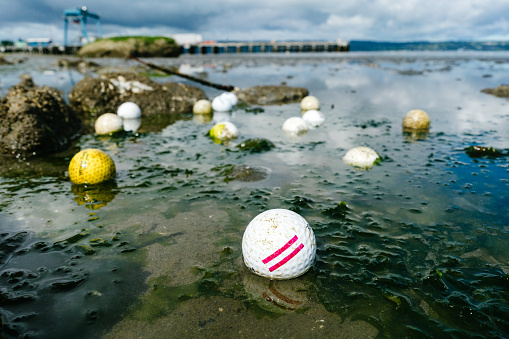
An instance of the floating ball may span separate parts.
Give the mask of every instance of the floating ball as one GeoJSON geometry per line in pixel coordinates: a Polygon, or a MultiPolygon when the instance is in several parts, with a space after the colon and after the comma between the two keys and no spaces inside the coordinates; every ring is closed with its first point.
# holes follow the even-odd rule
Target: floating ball
{"type": "Polygon", "coordinates": [[[221,142],[226,141],[237,138],[238,134],[238,130],[236,126],[232,123],[227,121],[223,121],[214,125],[210,131],[209,130],[209,135],[214,139],[221,142]]]}
{"type": "Polygon", "coordinates": [[[95,123],[95,130],[97,134],[102,135],[118,132],[123,130],[123,123],[122,119],[117,115],[113,113],[105,113],[98,117],[95,123]]]}
{"type": "Polygon", "coordinates": [[[308,129],[307,123],[300,117],[291,117],[285,121],[282,127],[282,129],[287,136],[292,137],[296,137],[304,134],[307,133],[308,129]]]}
{"type": "Polygon", "coordinates": [[[134,119],[141,118],[142,113],[140,108],[136,103],[132,102],[124,102],[118,107],[117,111],[117,115],[122,118],[125,119],[134,119]]]}
{"type": "Polygon", "coordinates": [[[215,111],[222,112],[226,112],[232,110],[233,107],[229,99],[221,95],[214,98],[211,105],[212,105],[212,109],[215,111]]]}
{"type": "Polygon", "coordinates": [[[196,114],[211,114],[212,112],[212,106],[210,101],[206,99],[202,99],[197,101],[196,101],[194,105],[193,106],[193,113],[196,114]]]}
{"type": "Polygon", "coordinates": [[[73,156],[69,165],[69,174],[71,182],[78,184],[97,184],[109,180],[115,175],[116,171],[115,164],[109,155],[101,150],[97,149],[87,149],[79,152],[73,156]]]}
{"type": "Polygon", "coordinates": [[[311,267],[315,259],[316,251],[316,243],[313,230],[305,219],[295,212],[284,209],[272,209],[257,215],[248,225],[244,233],[242,243],[242,251],[245,265],[255,274],[272,279],[291,279],[306,273],[311,267]]]}
{"type": "Polygon", "coordinates": [[[307,111],[303,114],[302,119],[311,127],[317,127],[321,125],[325,120],[325,117],[320,111],[313,109],[307,111]]]}
{"type": "Polygon", "coordinates": [[[236,95],[234,93],[230,92],[225,92],[220,95],[222,96],[228,100],[232,106],[233,106],[237,105],[238,101],[238,99],[236,95]]]}
{"type": "Polygon", "coordinates": [[[343,156],[343,161],[352,166],[368,169],[372,167],[380,158],[378,154],[372,149],[368,147],[357,147],[348,151],[344,157],[343,156]]]}
{"type": "Polygon", "coordinates": [[[302,99],[300,104],[303,111],[312,110],[310,109],[318,110],[320,106],[319,101],[316,97],[312,96],[307,96],[302,99]]]}
{"type": "Polygon", "coordinates": [[[405,116],[403,120],[403,129],[419,129],[424,130],[430,128],[430,120],[429,115],[424,111],[419,109],[415,109],[408,112],[405,116]]]}

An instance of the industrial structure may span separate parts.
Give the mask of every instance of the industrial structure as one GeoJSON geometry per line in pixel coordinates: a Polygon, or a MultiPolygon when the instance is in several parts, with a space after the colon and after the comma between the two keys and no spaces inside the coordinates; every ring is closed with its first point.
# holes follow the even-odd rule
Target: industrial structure
{"type": "Polygon", "coordinates": [[[68,35],[69,21],[80,25],[81,33],[79,44],[85,44],[91,41],[91,38],[88,33],[87,29],[87,25],[89,18],[95,21],[97,28],[97,37],[102,37],[102,32],[99,15],[89,12],[87,6],[83,6],[80,8],[72,9],[68,9],[64,10],[64,46],[69,46],[68,35]]]}

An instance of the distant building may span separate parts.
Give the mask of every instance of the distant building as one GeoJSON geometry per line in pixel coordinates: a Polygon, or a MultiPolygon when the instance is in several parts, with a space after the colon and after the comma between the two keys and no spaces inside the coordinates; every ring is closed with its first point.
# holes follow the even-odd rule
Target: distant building
{"type": "Polygon", "coordinates": [[[192,45],[196,45],[202,43],[203,41],[203,37],[201,34],[191,33],[183,33],[181,34],[177,34],[165,35],[175,40],[177,44],[184,47],[184,48],[188,48],[192,45]]]}
{"type": "Polygon", "coordinates": [[[26,39],[26,44],[30,47],[50,47],[52,44],[52,39],[48,38],[28,38],[30,39],[26,39]]]}

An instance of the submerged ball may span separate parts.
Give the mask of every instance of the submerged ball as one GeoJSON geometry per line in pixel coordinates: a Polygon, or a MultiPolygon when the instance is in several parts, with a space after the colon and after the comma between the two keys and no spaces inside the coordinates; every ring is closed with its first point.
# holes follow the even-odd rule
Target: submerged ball
{"type": "Polygon", "coordinates": [[[108,154],[98,149],[87,149],[79,152],[73,156],[69,165],[69,174],[71,182],[78,184],[97,184],[111,179],[115,175],[116,171],[114,162],[108,154]]]}
{"type": "Polygon", "coordinates": [[[98,117],[95,123],[95,130],[97,134],[102,135],[118,132],[123,130],[123,123],[122,119],[117,115],[113,113],[105,113],[98,117]]]}
{"type": "Polygon", "coordinates": [[[368,147],[357,147],[348,151],[344,157],[343,156],[343,161],[352,166],[368,169],[372,167],[376,162],[376,161],[380,159],[379,155],[372,149],[368,147]]]}
{"type": "Polygon", "coordinates": [[[227,98],[222,95],[218,95],[220,96],[215,97],[212,102],[212,108],[214,111],[221,112],[226,112],[232,110],[233,106],[228,98],[227,98]]]}
{"type": "Polygon", "coordinates": [[[307,96],[302,99],[300,104],[303,111],[314,109],[314,110],[318,110],[320,106],[319,101],[316,97],[312,96],[307,96]]]}
{"type": "Polygon", "coordinates": [[[302,119],[311,127],[317,127],[321,125],[325,120],[325,116],[319,111],[314,109],[307,111],[303,114],[302,119]]]}
{"type": "Polygon", "coordinates": [[[304,218],[292,211],[284,209],[272,209],[257,215],[249,224],[244,233],[242,243],[242,251],[245,265],[256,274],[271,279],[289,279],[297,277],[307,272],[311,267],[315,259],[316,251],[316,243],[313,230],[304,218]]]}
{"type": "Polygon", "coordinates": [[[211,114],[212,112],[212,106],[210,101],[206,99],[202,99],[197,101],[196,101],[194,105],[193,106],[193,113],[196,114],[211,114]]]}
{"type": "Polygon", "coordinates": [[[125,119],[134,119],[141,118],[142,113],[140,108],[136,103],[132,102],[124,102],[118,107],[117,111],[117,115],[122,118],[125,119]]]}
{"type": "Polygon", "coordinates": [[[408,112],[405,116],[403,120],[403,129],[428,129],[430,126],[430,120],[429,115],[424,111],[419,109],[415,109],[408,112]]]}
{"type": "Polygon", "coordinates": [[[220,141],[226,141],[237,138],[238,134],[238,129],[233,123],[226,121],[216,123],[209,132],[209,135],[214,139],[220,141]]]}
{"type": "Polygon", "coordinates": [[[308,131],[308,127],[306,122],[300,117],[292,117],[288,119],[283,123],[282,129],[287,136],[292,137],[296,137],[304,134],[308,131]]]}

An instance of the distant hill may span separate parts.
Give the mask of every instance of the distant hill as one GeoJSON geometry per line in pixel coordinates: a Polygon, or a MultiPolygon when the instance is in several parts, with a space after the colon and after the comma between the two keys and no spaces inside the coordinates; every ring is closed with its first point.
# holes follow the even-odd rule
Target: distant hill
{"type": "Polygon", "coordinates": [[[484,51],[502,51],[509,50],[509,42],[467,42],[455,41],[433,42],[420,41],[410,42],[389,42],[367,41],[358,41],[354,40],[350,42],[350,51],[393,51],[397,50],[420,51],[454,51],[461,50],[484,51]]]}

